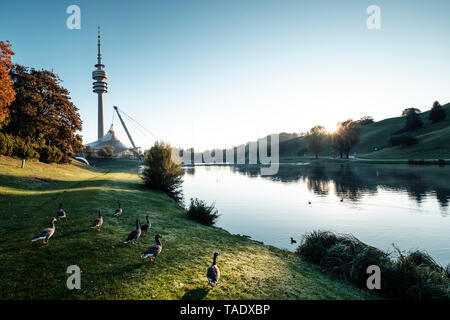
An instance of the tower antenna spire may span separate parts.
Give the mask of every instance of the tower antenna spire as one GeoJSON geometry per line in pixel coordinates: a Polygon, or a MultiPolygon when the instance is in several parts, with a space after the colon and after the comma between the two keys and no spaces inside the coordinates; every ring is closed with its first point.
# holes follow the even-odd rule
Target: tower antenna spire
{"type": "Polygon", "coordinates": [[[95,64],[96,69],[92,72],[92,78],[96,81],[93,84],[93,92],[97,93],[98,97],[98,139],[101,139],[104,135],[103,109],[103,94],[107,92],[107,74],[103,67],[105,67],[102,63],[101,49],[100,26],[98,26],[98,61],[96,65],[95,64]]]}
{"type": "Polygon", "coordinates": [[[100,26],[98,26],[98,64],[102,64],[101,59],[102,58],[101,55],[101,41],[100,30],[100,26]]]}

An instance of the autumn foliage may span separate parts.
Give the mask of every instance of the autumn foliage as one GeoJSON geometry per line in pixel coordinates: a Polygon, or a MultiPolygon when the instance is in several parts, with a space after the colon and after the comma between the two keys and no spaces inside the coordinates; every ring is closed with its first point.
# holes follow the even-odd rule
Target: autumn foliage
{"type": "Polygon", "coordinates": [[[6,42],[0,41],[0,123],[2,123],[9,114],[9,107],[15,98],[15,93],[13,89],[13,83],[10,76],[8,70],[12,67],[11,56],[15,54],[11,49],[11,45],[8,41],[6,42]]]}
{"type": "Polygon", "coordinates": [[[44,144],[50,147],[55,147],[62,152],[64,156],[61,162],[68,162],[78,150],[82,149],[82,140],[77,132],[81,130],[81,120],[78,112],[78,108],[71,102],[68,90],[59,85],[61,81],[59,77],[51,71],[28,68],[18,65],[14,65],[10,72],[14,85],[14,90],[16,93],[16,99],[10,106],[10,113],[8,118],[2,128],[2,132],[25,139],[29,138],[33,141],[39,143],[44,144]]]}

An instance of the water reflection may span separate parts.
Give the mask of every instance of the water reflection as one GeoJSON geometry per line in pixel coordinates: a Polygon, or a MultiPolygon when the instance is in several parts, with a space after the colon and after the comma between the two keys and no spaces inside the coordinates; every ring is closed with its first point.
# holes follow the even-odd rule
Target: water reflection
{"type": "Polygon", "coordinates": [[[340,233],[349,233],[372,246],[389,251],[394,243],[404,250],[418,249],[427,251],[445,266],[450,260],[450,220],[448,216],[448,204],[450,196],[450,167],[394,165],[383,165],[365,164],[360,162],[336,163],[313,162],[294,165],[281,165],[277,174],[273,176],[261,176],[259,166],[201,166],[190,168],[184,178],[183,188],[186,198],[197,197],[210,203],[214,202],[221,215],[217,225],[235,234],[246,234],[259,241],[293,251],[296,247],[290,244],[290,236],[299,239],[305,234],[314,230],[329,230],[340,233]]]}
{"type": "Polygon", "coordinates": [[[312,163],[307,165],[282,165],[275,176],[261,176],[259,166],[231,166],[232,171],[251,178],[260,177],[274,181],[285,183],[304,182],[309,191],[320,196],[327,196],[330,192],[330,185],[334,186],[333,190],[336,196],[350,201],[357,202],[365,195],[375,195],[380,188],[406,192],[410,198],[416,201],[419,206],[427,196],[434,195],[442,208],[447,208],[450,196],[450,187],[448,183],[450,176],[450,169],[439,167],[422,167],[403,165],[382,165],[345,163],[347,164],[312,163]]]}

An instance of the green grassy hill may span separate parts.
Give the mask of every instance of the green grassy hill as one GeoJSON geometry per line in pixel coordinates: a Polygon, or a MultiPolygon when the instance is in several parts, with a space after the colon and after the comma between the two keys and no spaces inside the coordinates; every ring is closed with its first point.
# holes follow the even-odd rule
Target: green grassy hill
{"type": "MultiPolygon", "coordinates": [[[[416,131],[410,133],[419,139],[418,144],[407,147],[390,147],[390,136],[404,127],[405,121],[405,117],[390,118],[367,125],[363,127],[359,142],[352,151],[357,153],[358,157],[374,159],[450,159],[450,103],[443,106],[446,111],[446,120],[437,123],[433,123],[428,119],[429,111],[424,112],[420,114],[424,124],[422,128],[416,131]]],[[[304,137],[297,136],[290,136],[280,140],[280,157],[288,160],[303,155],[307,147],[304,137]]],[[[328,145],[320,154],[320,156],[333,156],[333,151],[328,145]]],[[[306,153],[307,157],[313,154],[306,153]]]]}
{"type": "Polygon", "coordinates": [[[405,117],[392,118],[381,121],[365,126],[362,131],[360,141],[354,149],[361,157],[387,159],[450,159],[450,103],[443,106],[446,111],[446,120],[437,123],[433,123],[428,119],[429,111],[423,112],[420,115],[425,125],[418,130],[410,133],[419,139],[418,144],[407,147],[389,147],[389,139],[392,134],[404,127],[405,117]],[[378,147],[378,151],[373,150],[378,147]]]}
{"type": "Polygon", "coordinates": [[[49,165],[37,162],[28,162],[24,169],[20,169],[20,161],[0,156],[0,195],[2,204],[0,211],[0,299],[366,299],[375,297],[320,273],[318,268],[301,260],[294,254],[229,233],[223,229],[203,226],[186,218],[185,210],[168,198],[165,194],[144,189],[136,172],[137,162],[127,161],[96,163],[97,168],[88,167],[78,163],[71,165],[49,165]],[[47,245],[30,241],[34,236],[49,224],[50,219],[56,215],[57,204],[63,201],[68,220],[56,222],[56,232],[47,245]],[[151,216],[152,228],[148,235],[142,236],[138,243],[125,245],[123,241],[134,226],[136,217],[143,219],[147,213],[151,216]],[[211,263],[213,251],[221,252],[218,262],[222,275],[219,286],[209,290],[206,280],[206,267],[211,263]],[[156,264],[141,260],[140,255],[154,240],[155,233],[162,233],[163,251],[156,264]],[[66,271],[69,265],[77,265],[82,269],[81,290],[68,290],[66,284],[68,275],[66,271]],[[89,228],[90,224],[97,216],[96,209],[103,209],[104,223],[101,233],[89,228]],[[118,201],[122,202],[124,211],[121,217],[112,217],[118,201]]]}

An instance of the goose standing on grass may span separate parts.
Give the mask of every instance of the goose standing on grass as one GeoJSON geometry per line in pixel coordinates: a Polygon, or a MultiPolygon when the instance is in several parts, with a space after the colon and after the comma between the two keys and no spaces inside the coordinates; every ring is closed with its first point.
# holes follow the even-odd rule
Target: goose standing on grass
{"type": "Polygon", "coordinates": [[[145,225],[141,226],[141,231],[145,232],[146,234],[147,232],[151,227],[151,223],[149,221],[149,217],[150,216],[146,215],[146,219],[147,223],[145,225]]]}
{"type": "MultiPolygon", "coordinates": [[[[153,258],[153,261],[154,262],[156,261],[156,257],[161,253],[162,249],[162,244],[160,240],[162,237],[162,235],[158,234],[155,237],[155,242],[157,243],[149,247],[142,253],[141,258],[144,259],[149,258],[153,258]]],[[[150,260],[148,261],[152,261],[152,260],[150,260]]]]}
{"type": "Polygon", "coordinates": [[[68,218],[66,216],[66,215],[65,211],[62,208],[63,204],[61,202],[59,205],[59,210],[57,211],[57,215],[58,219],[68,218]]]}
{"type": "Polygon", "coordinates": [[[217,256],[221,255],[217,252],[215,252],[213,258],[213,262],[207,269],[207,278],[210,284],[216,286],[219,280],[220,276],[220,270],[216,263],[217,257],[217,256]]]}
{"type": "Polygon", "coordinates": [[[118,205],[118,209],[115,210],[114,216],[118,216],[122,214],[123,210],[120,202],[118,205]]]}
{"type": "Polygon", "coordinates": [[[34,242],[39,240],[43,240],[43,243],[47,244],[50,237],[54,234],[55,230],[55,222],[57,221],[56,218],[52,218],[51,222],[51,227],[45,229],[40,232],[40,234],[39,234],[30,241],[34,242]]]}
{"type": "Polygon", "coordinates": [[[97,228],[95,229],[100,230],[101,227],[103,223],[103,219],[102,217],[101,210],[98,210],[98,217],[93,223],[91,226],[91,228],[97,228]]]}
{"type": "Polygon", "coordinates": [[[142,220],[138,219],[136,221],[136,229],[131,232],[128,236],[124,242],[126,244],[133,240],[134,244],[139,238],[141,234],[141,229],[139,223],[142,220]]]}
{"type": "Polygon", "coordinates": [[[291,244],[296,244],[297,243],[296,240],[294,240],[291,236],[290,240],[291,238],[291,244]]]}

